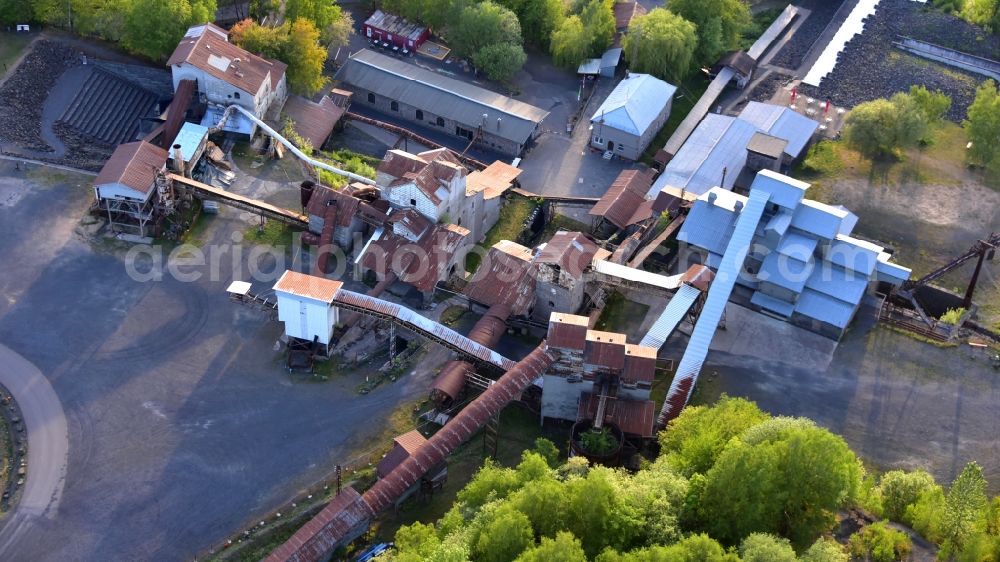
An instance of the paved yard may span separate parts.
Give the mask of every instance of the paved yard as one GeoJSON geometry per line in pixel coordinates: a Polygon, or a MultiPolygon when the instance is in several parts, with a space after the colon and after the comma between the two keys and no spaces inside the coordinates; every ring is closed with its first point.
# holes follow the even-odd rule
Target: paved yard
{"type": "MultiPolygon", "coordinates": [[[[282,355],[274,350],[282,326],[228,302],[224,290],[233,275],[187,283],[174,280],[140,283],[127,276],[120,247],[110,243],[89,244],[79,232],[79,221],[92,196],[85,176],[65,173],[15,171],[9,162],[0,162],[0,263],[6,264],[0,280],[0,343],[40,370],[55,389],[68,427],[68,463],[61,493],[23,524],[0,529],[0,546],[5,560],[186,560],[288,500],[296,491],[324,477],[352,452],[368,451],[366,440],[381,430],[379,422],[403,400],[425,395],[427,375],[408,377],[361,397],[352,390],[364,377],[364,371],[342,374],[325,383],[301,383],[289,378],[281,366],[282,355]]],[[[237,213],[224,208],[203,237],[226,248],[232,232],[245,228],[237,213]]],[[[233,263],[231,252],[220,263],[233,263]]],[[[236,266],[246,268],[245,256],[236,266]]]]}

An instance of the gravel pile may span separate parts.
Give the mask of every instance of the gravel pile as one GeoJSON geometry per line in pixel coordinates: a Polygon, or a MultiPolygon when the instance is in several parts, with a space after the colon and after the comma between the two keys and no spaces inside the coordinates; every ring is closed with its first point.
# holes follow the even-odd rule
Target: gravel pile
{"type": "Polygon", "coordinates": [[[0,89],[0,142],[16,144],[24,148],[39,151],[49,151],[53,150],[42,139],[40,133],[40,124],[43,106],[50,90],[64,70],[80,62],[74,50],[55,42],[43,40],[35,43],[31,52],[27,54],[21,63],[0,89]]]}
{"type": "Polygon", "coordinates": [[[902,35],[960,49],[966,52],[996,58],[1000,52],[1000,38],[990,35],[959,18],[925,8],[922,4],[904,0],[883,0],[876,11],[866,23],[864,32],[854,37],[841,54],[838,64],[817,89],[804,84],[799,87],[799,93],[819,99],[831,98],[837,106],[851,107],[872,99],[889,97],[897,92],[907,91],[911,85],[922,85],[932,90],[940,90],[952,97],[952,106],[946,118],[958,122],[964,118],[968,107],[974,99],[976,86],[986,78],[911,55],[893,47],[892,42],[902,35]]]}
{"type": "Polygon", "coordinates": [[[784,85],[792,80],[792,77],[776,72],[772,72],[755,87],[749,96],[752,101],[765,102],[769,101],[778,90],[784,85]]]}
{"type": "Polygon", "coordinates": [[[826,28],[828,24],[845,0],[803,0],[795,3],[799,7],[811,10],[811,13],[781,50],[771,59],[770,64],[791,70],[797,70],[802,64],[804,58],[814,43],[826,28]]]}
{"type": "Polygon", "coordinates": [[[115,147],[97,142],[90,137],[83,135],[74,129],[61,122],[54,123],[53,129],[66,146],[66,154],[61,158],[46,158],[45,160],[75,168],[99,172],[103,165],[113,152],[115,147]]]}

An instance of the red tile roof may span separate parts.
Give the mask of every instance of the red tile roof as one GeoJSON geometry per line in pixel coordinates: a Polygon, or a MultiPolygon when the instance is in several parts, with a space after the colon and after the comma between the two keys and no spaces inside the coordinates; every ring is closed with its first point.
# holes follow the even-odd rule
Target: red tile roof
{"type": "Polygon", "coordinates": [[[343,282],[287,270],[273,287],[274,291],[280,291],[329,303],[333,302],[335,296],[342,286],[343,282]]]}
{"type": "Polygon", "coordinates": [[[119,183],[144,194],[148,194],[154,186],[157,171],[164,168],[167,158],[167,151],[143,140],[119,145],[104,165],[94,181],[95,186],[119,183]]]}
{"type": "Polygon", "coordinates": [[[580,277],[589,266],[599,248],[583,234],[578,232],[559,231],[546,243],[534,260],[538,263],[558,265],[562,269],[572,276],[580,277]]]}
{"type": "Polygon", "coordinates": [[[266,78],[270,76],[271,86],[274,90],[288,66],[283,63],[262,58],[228,42],[228,32],[221,28],[210,23],[203,26],[192,26],[186,33],[167,62],[168,66],[187,63],[246,92],[256,95],[266,78]]]}

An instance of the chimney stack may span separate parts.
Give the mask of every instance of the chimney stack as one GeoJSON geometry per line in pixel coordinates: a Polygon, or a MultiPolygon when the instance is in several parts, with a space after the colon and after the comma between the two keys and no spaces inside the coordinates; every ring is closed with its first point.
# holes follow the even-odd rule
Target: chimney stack
{"type": "Polygon", "coordinates": [[[186,176],[186,168],[183,157],[180,144],[174,144],[172,148],[172,158],[174,170],[182,176],[186,176]]]}

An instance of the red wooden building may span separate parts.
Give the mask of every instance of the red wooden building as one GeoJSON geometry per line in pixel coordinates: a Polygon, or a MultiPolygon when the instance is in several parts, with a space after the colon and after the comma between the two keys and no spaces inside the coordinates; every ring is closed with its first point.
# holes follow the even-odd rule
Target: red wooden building
{"type": "Polygon", "coordinates": [[[401,17],[377,10],[363,23],[363,31],[366,37],[382,45],[388,45],[404,52],[413,52],[425,41],[429,38],[429,32],[427,28],[408,21],[401,17]]]}

